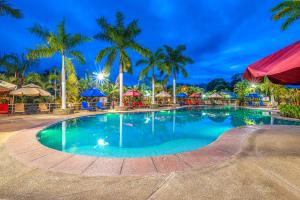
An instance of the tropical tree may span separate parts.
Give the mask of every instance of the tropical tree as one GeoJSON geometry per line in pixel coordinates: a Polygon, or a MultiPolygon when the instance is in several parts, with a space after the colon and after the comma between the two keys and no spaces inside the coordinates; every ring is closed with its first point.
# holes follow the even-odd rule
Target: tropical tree
{"type": "Polygon", "coordinates": [[[298,0],[285,0],[283,1],[274,7],[272,8],[272,12],[274,12],[274,14],[272,17],[273,20],[277,21],[283,18],[286,18],[283,24],[282,24],[281,28],[283,31],[285,30],[293,23],[297,20],[300,19],[300,1],[298,0]]]}
{"type": "Polygon", "coordinates": [[[230,87],[228,83],[222,78],[218,78],[211,80],[207,85],[207,90],[210,91],[215,91],[213,90],[218,91],[226,90],[230,87]]]}
{"type": "Polygon", "coordinates": [[[203,90],[205,89],[197,86],[189,86],[188,89],[188,94],[190,95],[194,93],[203,94],[205,90],[203,90]]]}
{"type": "Polygon", "coordinates": [[[97,19],[97,23],[101,29],[101,32],[100,32],[94,36],[95,39],[105,41],[111,44],[111,46],[101,49],[98,53],[95,60],[97,64],[106,57],[106,61],[104,69],[106,73],[110,71],[113,63],[117,58],[119,61],[119,84],[120,88],[119,93],[120,101],[119,106],[122,107],[123,105],[123,73],[125,72],[132,73],[132,65],[131,60],[128,54],[128,50],[130,49],[135,51],[142,55],[146,56],[148,54],[148,50],[144,48],[139,44],[135,41],[136,37],[140,34],[141,30],[138,26],[138,21],[136,20],[131,21],[129,24],[125,25],[124,21],[124,17],[122,13],[118,12],[116,14],[116,24],[114,25],[108,23],[104,17],[97,19]]]}
{"type": "Polygon", "coordinates": [[[239,82],[234,85],[234,92],[238,95],[240,102],[241,106],[245,101],[245,96],[249,93],[251,92],[251,88],[248,81],[244,80],[243,80],[239,82]]]}
{"type": "Polygon", "coordinates": [[[35,84],[40,86],[42,85],[44,81],[43,82],[42,77],[39,73],[33,72],[32,72],[28,74],[25,80],[25,81],[28,85],[30,83],[35,84]]]}
{"type": "Polygon", "coordinates": [[[259,89],[262,93],[271,97],[271,104],[273,104],[275,100],[275,97],[278,100],[280,100],[281,96],[282,98],[286,92],[284,86],[272,83],[267,77],[265,77],[263,82],[262,83],[258,85],[258,91],[259,89]]]}
{"type": "Polygon", "coordinates": [[[41,38],[45,42],[37,46],[36,49],[29,49],[27,57],[31,59],[48,58],[53,56],[56,54],[60,54],[62,59],[61,82],[61,103],[62,103],[61,107],[63,110],[66,109],[66,84],[65,61],[65,57],[74,58],[80,63],[83,64],[85,63],[85,59],[81,52],[73,49],[81,43],[91,40],[90,39],[80,34],[71,34],[66,32],[65,27],[65,22],[63,19],[58,25],[57,32],[50,32],[46,29],[40,26],[41,25],[36,25],[30,28],[30,32],[41,38]]]}
{"type": "Polygon", "coordinates": [[[21,18],[22,16],[22,15],[20,10],[12,7],[11,6],[8,2],[7,0],[0,0],[0,16],[11,16],[15,18],[21,18]]]}
{"type": "Polygon", "coordinates": [[[59,80],[60,75],[56,68],[53,68],[50,72],[48,76],[48,80],[51,85],[51,88],[50,89],[54,91],[54,98],[56,101],[57,96],[57,92],[59,87],[60,87],[59,80]]]}
{"type": "Polygon", "coordinates": [[[109,98],[114,99],[117,95],[119,93],[119,89],[117,85],[108,81],[106,82],[105,82],[99,86],[100,90],[104,92],[107,96],[108,95],[109,98]]]}
{"type": "Polygon", "coordinates": [[[68,102],[75,103],[79,102],[78,101],[79,93],[79,82],[76,73],[74,65],[72,62],[72,60],[68,58],[66,61],[66,65],[67,79],[66,85],[67,91],[67,98],[68,102]]]}
{"type": "Polygon", "coordinates": [[[185,69],[185,65],[188,64],[192,64],[193,62],[194,61],[190,58],[183,55],[183,53],[186,49],[186,46],[184,45],[179,45],[175,48],[169,47],[171,46],[164,45],[165,50],[166,54],[164,59],[164,63],[166,67],[165,70],[165,71],[168,75],[172,77],[173,83],[173,103],[176,104],[176,78],[177,74],[181,72],[185,78],[186,77],[189,75],[185,69]]]}
{"type": "Polygon", "coordinates": [[[18,82],[16,82],[19,86],[23,85],[23,84],[25,80],[25,74],[28,70],[31,67],[36,65],[37,64],[36,61],[30,60],[26,58],[25,54],[21,54],[20,56],[16,54],[9,54],[2,56],[2,58],[0,60],[0,66],[2,66],[6,69],[8,77],[9,76],[13,76],[16,80],[18,82]]]}
{"type": "Polygon", "coordinates": [[[145,59],[140,59],[142,60],[137,61],[136,65],[138,66],[141,65],[146,65],[146,66],[141,72],[139,78],[141,80],[147,76],[149,72],[151,72],[152,90],[152,104],[155,104],[155,68],[160,71],[162,72],[163,71],[164,63],[164,58],[163,49],[160,48],[154,52],[150,52],[146,57],[145,59]]]}

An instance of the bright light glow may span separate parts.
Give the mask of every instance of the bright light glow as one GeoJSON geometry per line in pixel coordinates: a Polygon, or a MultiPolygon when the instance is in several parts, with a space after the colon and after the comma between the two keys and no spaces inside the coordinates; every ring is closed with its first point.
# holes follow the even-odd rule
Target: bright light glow
{"type": "Polygon", "coordinates": [[[100,82],[101,81],[104,79],[104,74],[101,72],[97,74],[97,78],[100,82]]]}
{"type": "Polygon", "coordinates": [[[97,142],[98,145],[100,146],[104,146],[109,145],[109,143],[104,141],[103,139],[99,139],[97,142]]]}
{"type": "Polygon", "coordinates": [[[258,86],[256,84],[252,83],[251,86],[252,88],[256,88],[258,86]]]}
{"type": "Polygon", "coordinates": [[[108,75],[101,71],[97,72],[93,72],[94,78],[97,82],[98,83],[102,84],[103,83],[107,81],[108,79],[107,80],[108,75]]]}

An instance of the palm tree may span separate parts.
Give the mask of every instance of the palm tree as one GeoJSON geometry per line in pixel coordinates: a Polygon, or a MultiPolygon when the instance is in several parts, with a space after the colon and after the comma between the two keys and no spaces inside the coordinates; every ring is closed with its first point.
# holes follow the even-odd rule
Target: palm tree
{"type": "Polygon", "coordinates": [[[23,85],[25,78],[25,74],[29,68],[36,65],[36,61],[28,60],[25,55],[26,54],[21,54],[20,56],[16,54],[8,54],[1,57],[0,62],[0,66],[1,66],[5,67],[9,76],[15,76],[13,77],[17,80],[17,84],[20,86],[23,85]]]}
{"type": "Polygon", "coordinates": [[[128,54],[128,49],[132,49],[142,55],[148,55],[148,50],[144,48],[134,40],[141,31],[138,25],[138,21],[136,20],[131,21],[128,25],[124,25],[124,17],[122,13],[118,12],[116,14],[116,25],[110,25],[104,17],[97,19],[97,23],[102,31],[94,36],[95,39],[102,40],[110,43],[111,45],[110,47],[106,47],[99,51],[96,57],[96,63],[99,63],[104,57],[108,57],[105,64],[104,71],[109,72],[114,61],[117,59],[119,60],[119,82],[120,88],[119,92],[120,100],[119,106],[122,107],[123,105],[123,73],[125,72],[132,73],[132,65],[131,60],[128,54]]]}
{"type": "Polygon", "coordinates": [[[90,39],[80,34],[72,34],[66,33],[65,28],[65,22],[63,19],[58,25],[57,32],[50,32],[42,27],[38,25],[36,25],[30,28],[30,32],[34,34],[44,40],[44,43],[39,45],[34,50],[30,49],[29,50],[27,57],[31,59],[48,58],[53,56],[57,53],[61,55],[62,60],[61,81],[61,103],[62,103],[61,107],[63,110],[66,109],[66,85],[65,62],[65,58],[70,57],[75,58],[79,63],[83,64],[85,63],[85,59],[81,52],[73,49],[81,43],[91,40],[90,39]]]}
{"type": "Polygon", "coordinates": [[[155,104],[155,69],[156,67],[159,71],[163,71],[164,63],[164,56],[163,51],[160,47],[158,50],[154,52],[150,52],[146,58],[144,59],[139,60],[136,64],[137,66],[142,65],[146,65],[146,67],[141,71],[139,79],[141,80],[142,79],[147,76],[148,73],[151,72],[152,88],[152,104],[155,104]]]}
{"type": "Polygon", "coordinates": [[[185,45],[178,45],[175,49],[169,46],[165,45],[164,46],[166,53],[165,57],[164,62],[167,68],[166,69],[166,73],[173,78],[173,103],[176,104],[176,78],[177,74],[181,72],[185,78],[186,77],[189,75],[185,69],[185,65],[188,64],[192,64],[193,62],[194,61],[190,58],[183,55],[183,51],[187,50],[186,49],[185,45]]]}
{"type": "Polygon", "coordinates": [[[245,101],[245,96],[249,93],[251,92],[251,88],[248,81],[244,80],[237,82],[234,86],[234,92],[237,94],[240,101],[240,105],[243,105],[245,101]]]}
{"type": "Polygon", "coordinates": [[[277,21],[283,18],[286,18],[285,22],[282,24],[281,28],[283,31],[287,29],[289,26],[290,25],[300,18],[300,1],[298,0],[285,0],[283,1],[273,8],[272,7],[272,12],[274,12],[275,13],[272,18],[273,20],[277,21]]]}
{"type": "Polygon", "coordinates": [[[22,16],[21,11],[19,9],[13,8],[11,6],[8,2],[7,0],[0,0],[0,16],[11,16],[15,18],[21,18],[22,16]]]}

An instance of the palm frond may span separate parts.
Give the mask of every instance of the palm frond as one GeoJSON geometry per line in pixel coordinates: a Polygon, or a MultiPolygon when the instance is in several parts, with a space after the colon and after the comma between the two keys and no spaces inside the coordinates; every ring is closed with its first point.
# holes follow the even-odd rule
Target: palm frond
{"type": "Polygon", "coordinates": [[[274,14],[272,17],[273,20],[280,20],[280,19],[289,15],[294,11],[289,7],[285,7],[287,8],[284,8],[279,11],[277,12],[279,13],[274,14]]]}
{"type": "Polygon", "coordinates": [[[62,20],[57,26],[58,39],[59,38],[62,40],[59,40],[63,42],[65,38],[66,35],[65,30],[65,19],[62,19],[62,20]]]}
{"type": "Polygon", "coordinates": [[[138,20],[133,20],[133,21],[129,23],[126,29],[125,34],[128,38],[134,38],[139,34],[141,33],[141,29],[138,26],[138,20]]]}
{"type": "Polygon", "coordinates": [[[104,66],[104,70],[107,74],[109,72],[114,61],[117,54],[117,50],[115,49],[111,49],[108,54],[106,62],[104,66]]]}
{"type": "Polygon", "coordinates": [[[37,24],[35,24],[35,25],[31,27],[28,29],[30,32],[38,37],[42,38],[42,39],[46,40],[47,38],[50,34],[48,30],[37,24]]]}
{"type": "Polygon", "coordinates": [[[126,52],[122,52],[121,55],[123,55],[119,57],[121,57],[121,60],[124,71],[130,73],[128,74],[132,74],[133,73],[132,68],[131,60],[127,53],[126,52]]]}
{"type": "Polygon", "coordinates": [[[153,66],[149,65],[143,69],[140,73],[139,78],[141,80],[145,77],[146,77],[150,70],[151,70],[155,67],[153,66]]]}
{"type": "Polygon", "coordinates": [[[115,48],[110,47],[106,47],[108,48],[105,48],[99,51],[96,57],[95,62],[96,63],[102,62],[101,61],[104,57],[112,52],[115,48]]]}
{"type": "Polygon", "coordinates": [[[103,29],[105,30],[110,26],[106,19],[104,18],[106,17],[101,16],[103,17],[98,18],[96,21],[98,25],[99,26],[103,29]]]}
{"type": "Polygon", "coordinates": [[[142,60],[138,60],[135,65],[136,66],[144,65],[148,64],[148,60],[144,59],[140,59],[142,60]]]}
{"type": "Polygon", "coordinates": [[[46,46],[39,46],[38,48],[33,50],[31,49],[29,49],[27,55],[26,54],[27,59],[31,60],[35,60],[41,58],[47,58],[53,56],[55,54],[55,50],[50,48],[46,46]]]}
{"type": "Polygon", "coordinates": [[[288,27],[289,26],[295,22],[296,20],[300,19],[300,14],[299,14],[292,16],[287,19],[286,20],[282,25],[281,28],[283,31],[287,29],[288,27]]]}
{"type": "Polygon", "coordinates": [[[150,55],[150,53],[151,53],[149,49],[143,47],[139,44],[135,42],[130,42],[129,45],[129,47],[138,53],[146,57],[150,55]]]}
{"type": "Polygon", "coordinates": [[[120,30],[124,29],[124,15],[120,12],[116,12],[116,28],[120,29],[120,30]]]}
{"type": "Polygon", "coordinates": [[[75,35],[71,35],[68,39],[66,47],[67,46],[68,48],[72,48],[82,43],[91,41],[91,38],[83,36],[84,35],[78,34],[73,34],[75,35]]]}
{"type": "Polygon", "coordinates": [[[9,4],[6,0],[1,0],[0,3],[0,16],[4,16],[6,15],[11,16],[17,18],[22,18],[22,14],[20,10],[12,7],[9,4]]]}
{"type": "Polygon", "coordinates": [[[186,79],[188,77],[188,73],[182,65],[180,68],[180,70],[181,72],[186,79]]]}
{"type": "Polygon", "coordinates": [[[78,51],[73,50],[75,51],[70,51],[69,54],[70,55],[74,58],[81,64],[85,64],[85,59],[82,53],[78,51]]]}

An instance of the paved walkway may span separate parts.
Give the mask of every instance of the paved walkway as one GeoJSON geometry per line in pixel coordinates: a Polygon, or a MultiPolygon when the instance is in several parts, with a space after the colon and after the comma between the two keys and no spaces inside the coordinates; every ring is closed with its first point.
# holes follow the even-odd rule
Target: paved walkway
{"type": "Polygon", "coordinates": [[[300,127],[287,126],[280,126],[271,128],[261,127],[247,137],[241,147],[241,151],[237,156],[215,165],[181,172],[176,172],[165,175],[147,176],[110,176],[88,177],[48,171],[25,165],[10,156],[5,147],[7,142],[16,132],[45,125],[50,122],[60,119],[62,117],[47,115],[37,115],[28,117],[19,116],[0,118],[0,199],[105,199],[204,199],[300,199],[300,127]]]}

